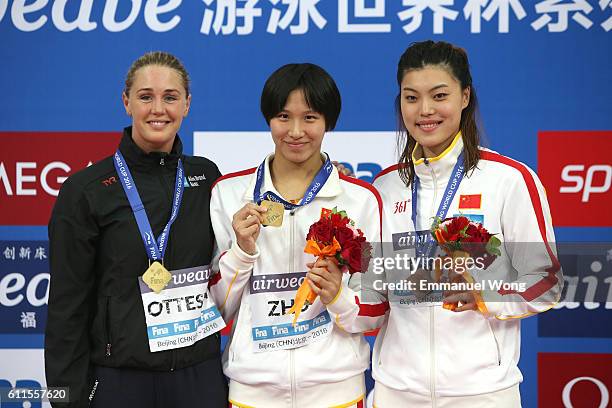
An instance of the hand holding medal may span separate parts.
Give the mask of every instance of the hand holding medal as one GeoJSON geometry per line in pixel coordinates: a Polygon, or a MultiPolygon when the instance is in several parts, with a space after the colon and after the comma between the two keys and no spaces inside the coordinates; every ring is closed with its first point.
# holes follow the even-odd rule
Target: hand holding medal
{"type": "Polygon", "coordinates": [[[232,222],[232,226],[236,235],[236,241],[240,248],[245,252],[251,255],[256,254],[256,241],[259,235],[261,226],[264,219],[264,214],[269,210],[265,207],[251,203],[248,203],[234,214],[232,222]]]}

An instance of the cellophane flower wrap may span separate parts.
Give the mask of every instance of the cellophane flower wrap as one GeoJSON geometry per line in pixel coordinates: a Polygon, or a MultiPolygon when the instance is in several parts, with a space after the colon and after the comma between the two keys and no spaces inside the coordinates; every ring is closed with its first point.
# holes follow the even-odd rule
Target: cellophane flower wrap
{"type": "MultiPolygon", "coordinates": [[[[501,241],[482,226],[482,224],[475,222],[464,216],[457,216],[444,219],[436,219],[431,230],[434,239],[442,249],[446,255],[454,260],[458,258],[470,258],[475,259],[480,258],[486,269],[494,260],[497,256],[501,256],[500,247],[501,241]]],[[[454,274],[452,281],[457,282],[465,281],[469,283],[474,283],[474,278],[467,272],[454,274]]],[[[487,310],[481,295],[479,292],[473,292],[478,310],[485,315],[487,310]]],[[[443,307],[451,311],[457,309],[457,304],[444,303],[443,307]]],[[[436,279],[440,279],[441,271],[436,269],[436,279]]]]}
{"type": "MultiPolygon", "coordinates": [[[[345,211],[340,211],[335,207],[331,210],[322,208],[320,219],[311,225],[307,234],[304,252],[314,255],[319,259],[324,258],[331,259],[342,269],[351,274],[367,270],[372,251],[372,246],[366,239],[362,231],[355,226],[355,222],[349,218],[345,211]]],[[[314,303],[318,295],[312,289],[305,279],[296,292],[293,306],[288,310],[287,314],[294,314],[293,324],[295,325],[304,305],[314,303]]]]}

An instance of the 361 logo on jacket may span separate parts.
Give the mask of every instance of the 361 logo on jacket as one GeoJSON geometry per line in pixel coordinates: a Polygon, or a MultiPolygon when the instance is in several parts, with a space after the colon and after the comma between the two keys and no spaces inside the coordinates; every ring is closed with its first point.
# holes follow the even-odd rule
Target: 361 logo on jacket
{"type": "Polygon", "coordinates": [[[612,160],[610,154],[612,150],[612,131],[547,131],[538,133],[538,174],[546,190],[554,224],[556,226],[612,226],[612,213],[609,209],[612,204],[611,188],[612,184],[612,160]]]}

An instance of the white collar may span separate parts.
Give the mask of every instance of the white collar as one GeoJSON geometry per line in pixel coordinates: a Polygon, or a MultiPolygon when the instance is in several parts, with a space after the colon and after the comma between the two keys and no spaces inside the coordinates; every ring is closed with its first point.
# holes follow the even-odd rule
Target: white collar
{"type": "MultiPolygon", "coordinates": [[[[317,194],[317,197],[334,197],[340,194],[343,190],[340,183],[340,178],[337,170],[335,166],[333,166],[332,172],[327,180],[321,189],[317,194]]],[[[263,192],[269,191],[285,199],[276,189],[274,186],[271,178],[270,163],[274,156],[274,153],[270,153],[265,159],[263,184],[261,190],[263,192]]],[[[244,198],[250,201],[254,200],[253,194],[257,177],[257,169],[252,175],[249,185],[245,193],[244,198]]],[[[324,152],[325,160],[326,160],[330,157],[324,152]]]]}
{"type": "Polygon", "coordinates": [[[415,153],[421,146],[417,144],[412,153],[412,158],[414,165],[415,173],[423,187],[430,187],[434,185],[434,180],[437,186],[448,181],[459,156],[463,150],[464,145],[461,132],[458,132],[449,146],[439,155],[435,157],[426,159],[422,158],[415,160],[415,153]]]}

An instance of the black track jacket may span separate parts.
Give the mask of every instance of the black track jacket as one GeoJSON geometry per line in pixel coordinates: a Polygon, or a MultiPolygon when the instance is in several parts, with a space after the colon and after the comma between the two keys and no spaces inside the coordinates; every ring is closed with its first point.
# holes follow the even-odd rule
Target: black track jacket
{"type": "MultiPolygon", "coordinates": [[[[46,379],[49,387],[69,386],[71,407],[87,406],[91,385],[91,364],[113,367],[127,367],[162,371],[182,368],[220,356],[220,338],[218,334],[206,338],[191,346],[168,351],[150,353],[143,308],[137,278],[145,272],[149,264],[144,245],[132,211],[115,169],[111,156],[69,177],[62,186],[49,223],[50,255],[50,289],[45,344],[46,379]]],[[[209,216],[210,185],[221,175],[217,166],[208,159],[182,155],[182,144],[177,134],[171,153],[145,153],[133,142],[129,126],[125,131],[119,147],[130,169],[156,238],[169,220],[178,158],[182,159],[186,177],[184,195],[178,216],[171,228],[164,263],[168,271],[210,264],[213,252],[214,239],[209,216]]]]}

